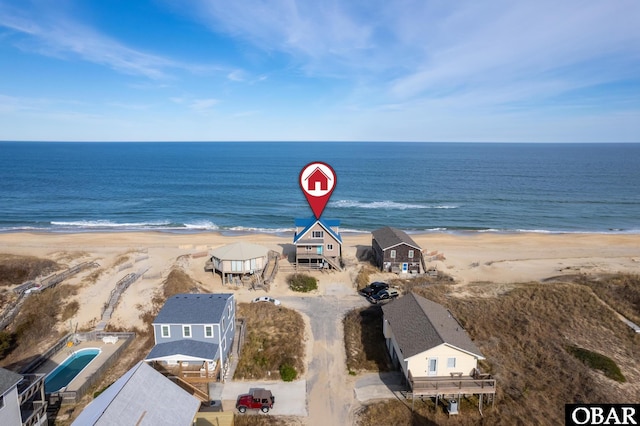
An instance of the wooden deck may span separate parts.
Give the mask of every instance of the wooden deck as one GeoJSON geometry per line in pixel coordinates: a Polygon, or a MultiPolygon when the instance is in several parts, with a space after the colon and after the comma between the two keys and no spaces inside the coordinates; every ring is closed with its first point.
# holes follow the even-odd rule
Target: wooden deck
{"type": "Polygon", "coordinates": [[[206,362],[189,362],[188,365],[179,364],[170,366],[162,363],[153,361],[151,364],[155,369],[164,375],[177,377],[187,382],[196,384],[199,383],[217,382],[220,371],[220,363],[217,361],[215,369],[209,369],[206,362]]]}
{"type": "Polygon", "coordinates": [[[492,378],[488,375],[476,377],[465,376],[457,377],[412,377],[410,374],[409,381],[410,379],[411,391],[414,396],[460,395],[471,394],[495,394],[496,390],[496,380],[492,378]]]}

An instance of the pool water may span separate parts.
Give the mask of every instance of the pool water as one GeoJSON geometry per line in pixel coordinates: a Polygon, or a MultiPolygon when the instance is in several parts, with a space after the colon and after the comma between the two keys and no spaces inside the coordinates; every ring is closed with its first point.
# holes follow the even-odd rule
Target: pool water
{"type": "Polygon", "coordinates": [[[58,391],[69,384],[101,351],[98,349],[82,349],[72,354],[61,364],[46,377],[45,382],[45,393],[50,393],[58,391]]]}

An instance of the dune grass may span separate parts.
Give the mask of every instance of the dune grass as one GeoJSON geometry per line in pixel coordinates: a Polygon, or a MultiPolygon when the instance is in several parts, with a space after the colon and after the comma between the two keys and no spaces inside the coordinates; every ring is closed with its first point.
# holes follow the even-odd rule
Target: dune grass
{"type": "Polygon", "coordinates": [[[304,322],[301,315],[297,311],[267,303],[239,303],[237,307],[237,317],[245,320],[246,333],[239,360],[235,373],[234,378],[239,380],[282,379],[290,379],[294,371],[298,377],[304,373],[304,322]],[[281,377],[281,372],[285,372],[285,377],[281,377]]]}

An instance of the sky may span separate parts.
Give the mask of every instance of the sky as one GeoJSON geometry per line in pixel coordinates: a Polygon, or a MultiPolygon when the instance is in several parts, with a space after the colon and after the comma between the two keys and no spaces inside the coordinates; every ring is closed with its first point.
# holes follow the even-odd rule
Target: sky
{"type": "Polygon", "coordinates": [[[640,142],[640,0],[435,1],[431,0],[307,0],[0,0],[0,140],[109,141],[478,141],[513,142],[640,142]]]}

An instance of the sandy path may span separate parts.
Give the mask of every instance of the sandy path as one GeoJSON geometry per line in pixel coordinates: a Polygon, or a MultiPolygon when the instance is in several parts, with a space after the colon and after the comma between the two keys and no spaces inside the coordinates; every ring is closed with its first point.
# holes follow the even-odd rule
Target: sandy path
{"type": "MultiPolygon", "coordinates": [[[[354,403],[353,378],[347,374],[342,319],[347,312],[359,306],[366,306],[367,302],[361,297],[354,294],[350,282],[332,282],[320,287],[323,297],[286,297],[282,299],[285,306],[298,310],[308,317],[311,328],[310,344],[311,348],[311,358],[308,365],[307,382],[309,425],[353,424],[352,408],[354,403]]],[[[330,278],[321,276],[321,280],[330,280],[330,278]]]]}

